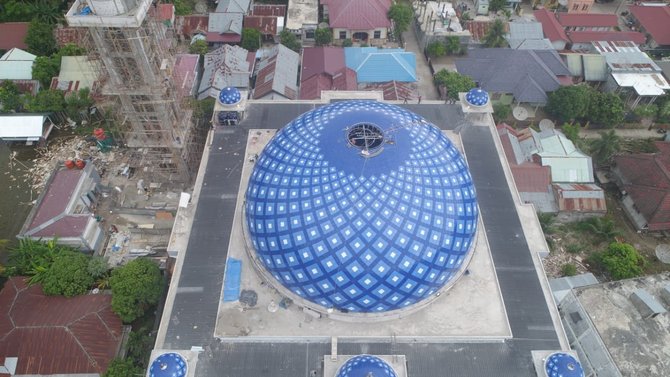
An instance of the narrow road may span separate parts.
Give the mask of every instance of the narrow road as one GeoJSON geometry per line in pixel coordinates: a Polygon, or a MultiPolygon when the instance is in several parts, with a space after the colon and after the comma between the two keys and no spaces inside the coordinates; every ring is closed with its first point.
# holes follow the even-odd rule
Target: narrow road
{"type": "Polygon", "coordinates": [[[439,96],[434,84],[433,83],[433,78],[430,69],[422,51],[419,46],[416,34],[414,30],[414,24],[409,25],[409,29],[402,34],[405,45],[405,50],[414,53],[416,57],[416,69],[418,93],[422,98],[424,100],[440,100],[439,96]]]}
{"type": "MultiPolygon", "coordinates": [[[[662,137],[663,135],[658,133],[655,129],[650,130],[644,129],[615,129],[616,134],[622,138],[635,139],[658,138],[662,137]]],[[[587,139],[592,139],[599,138],[601,132],[607,132],[607,129],[588,129],[586,130],[582,129],[579,133],[579,137],[587,139]]]]}

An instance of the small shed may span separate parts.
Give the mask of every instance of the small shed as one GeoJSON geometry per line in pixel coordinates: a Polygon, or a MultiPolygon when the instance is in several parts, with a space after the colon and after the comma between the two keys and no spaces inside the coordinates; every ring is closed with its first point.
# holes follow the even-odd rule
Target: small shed
{"type": "Polygon", "coordinates": [[[25,142],[30,145],[35,142],[45,142],[53,128],[54,124],[47,114],[6,114],[0,116],[0,140],[13,142],[14,141],[25,142]]]}

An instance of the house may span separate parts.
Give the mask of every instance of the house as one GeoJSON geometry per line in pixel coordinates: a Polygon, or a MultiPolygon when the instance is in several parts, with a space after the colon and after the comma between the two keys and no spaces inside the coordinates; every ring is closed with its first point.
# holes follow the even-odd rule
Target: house
{"type": "Polygon", "coordinates": [[[536,20],[542,24],[543,32],[545,37],[550,40],[550,41],[556,50],[564,50],[570,41],[563,28],[553,13],[547,9],[540,9],[533,12],[536,20]]]}
{"type": "Polygon", "coordinates": [[[244,89],[248,89],[249,85],[249,80],[252,75],[255,61],[255,54],[244,49],[238,46],[228,45],[223,45],[217,49],[206,54],[204,58],[204,66],[197,97],[199,99],[210,97],[216,98],[221,90],[225,87],[231,86],[244,89]]]}
{"type": "Polygon", "coordinates": [[[322,90],[357,90],[357,83],[356,72],[345,65],[345,58],[344,49],[336,47],[305,47],[302,52],[300,95],[300,99],[316,99],[320,98],[322,90]]]}
{"type": "Polygon", "coordinates": [[[634,20],[634,24],[644,33],[647,35],[648,44],[652,49],[661,48],[666,49],[670,47],[670,8],[667,3],[660,2],[658,3],[644,3],[637,5],[633,5],[629,6],[629,11],[634,20]]]}
{"type": "Polygon", "coordinates": [[[0,376],[98,376],[103,375],[113,358],[121,356],[121,345],[128,331],[111,308],[112,295],[103,294],[91,294],[67,298],[63,296],[46,296],[39,284],[28,286],[25,277],[16,276],[9,278],[0,294],[0,376]]]}
{"type": "Polygon", "coordinates": [[[546,49],[553,49],[554,47],[549,39],[545,38],[543,32],[541,23],[522,19],[521,20],[509,23],[509,33],[506,37],[511,49],[539,50],[546,49]]]}
{"type": "Polygon", "coordinates": [[[284,24],[286,15],[286,5],[276,4],[257,4],[252,7],[249,15],[244,15],[244,28],[249,28],[257,30],[261,33],[264,40],[269,41],[276,42],[275,39],[284,28],[284,24]]]}
{"type": "Polygon", "coordinates": [[[464,27],[458,15],[463,13],[462,7],[464,3],[458,6],[461,10],[458,12],[450,2],[424,1],[412,2],[415,15],[415,29],[416,35],[420,48],[425,48],[430,43],[434,41],[445,41],[450,37],[457,37],[464,44],[468,44],[471,37],[471,32],[464,27]]]}
{"type": "Polygon", "coordinates": [[[604,57],[596,52],[590,51],[565,51],[560,53],[560,54],[565,61],[572,76],[579,77],[588,82],[602,82],[606,81],[608,75],[606,62],[604,57]]]}
{"type": "Polygon", "coordinates": [[[32,80],[32,68],[36,55],[31,54],[18,48],[12,48],[0,57],[0,80],[32,80]]]}
{"type": "Polygon", "coordinates": [[[456,68],[459,73],[469,76],[485,90],[494,93],[494,97],[504,93],[512,94],[517,102],[522,102],[540,105],[546,104],[548,98],[547,93],[555,91],[562,85],[572,85],[572,80],[568,68],[555,50],[520,50],[500,48],[486,48],[469,51],[468,58],[456,59],[456,68]]]}
{"type": "Polygon", "coordinates": [[[41,143],[45,142],[53,128],[54,124],[51,120],[48,115],[38,114],[19,113],[15,114],[8,114],[0,115],[0,140],[9,142],[16,141],[25,142],[29,144],[36,142],[41,143]]]}
{"type": "Polygon", "coordinates": [[[319,2],[318,0],[288,0],[286,23],[285,28],[293,33],[303,42],[313,42],[315,37],[315,33],[318,24],[319,2]]]}
{"type": "Polygon", "coordinates": [[[624,210],[637,229],[655,231],[670,231],[670,142],[660,141],[655,143],[658,153],[643,153],[619,155],[614,157],[614,166],[612,170],[615,180],[623,195],[622,202],[624,210]]]}
{"type": "Polygon", "coordinates": [[[618,27],[618,17],[616,14],[592,13],[570,13],[560,12],[554,14],[558,21],[566,32],[577,31],[611,31],[618,27]]]}
{"type": "Polygon", "coordinates": [[[632,42],[595,42],[592,47],[605,59],[608,75],[603,87],[604,91],[613,91],[621,94],[625,102],[634,109],[641,103],[653,103],[657,97],[662,95],[670,89],[670,85],[663,75],[662,69],[632,42]]]}
{"type": "Polygon", "coordinates": [[[378,91],[382,92],[385,101],[401,101],[412,99],[417,97],[413,88],[407,83],[395,81],[389,81],[391,82],[379,83],[368,83],[363,86],[362,90],[371,91],[378,91]]]}
{"type": "Polygon", "coordinates": [[[235,13],[246,14],[249,10],[250,5],[252,0],[219,0],[215,12],[220,13],[235,13]]]}
{"type": "Polygon", "coordinates": [[[93,91],[101,68],[99,61],[90,61],[87,56],[63,56],[61,59],[61,66],[59,76],[53,78],[51,84],[50,88],[62,90],[66,93],[86,88],[93,91]]]}
{"type": "Polygon", "coordinates": [[[18,48],[24,50],[28,48],[25,41],[29,27],[29,22],[7,22],[5,23],[0,23],[0,52],[10,50],[14,48],[18,48]]]}
{"type": "Polygon", "coordinates": [[[201,74],[200,65],[200,55],[196,54],[177,54],[175,57],[175,64],[173,70],[174,86],[177,91],[177,99],[191,98],[195,97],[198,89],[198,85],[201,74]]]}
{"type": "Polygon", "coordinates": [[[101,250],[105,236],[104,231],[94,215],[94,209],[97,202],[100,181],[100,177],[92,164],[88,162],[83,169],[69,169],[59,165],[52,173],[47,182],[45,190],[40,194],[35,205],[29,214],[20,232],[16,237],[40,240],[54,240],[58,243],[80,249],[88,252],[101,250]]]}
{"type": "Polygon", "coordinates": [[[191,40],[194,36],[199,35],[206,36],[208,31],[209,21],[209,15],[190,15],[188,16],[180,16],[176,18],[175,25],[176,33],[178,36],[187,40],[191,40]]]}
{"type": "Polygon", "coordinates": [[[300,55],[296,52],[280,44],[273,47],[267,56],[259,62],[257,70],[253,95],[253,99],[287,99],[291,100],[298,99],[298,66],[300,62],[300,55]]]}
{"type": "Polygon", "coordinates": [[[208,21],[208,30],[206,34],[206,42],[215,46],[219,46],[225,43],[238,43],[241,41],[244,13],[210,13],[208,21]]]}
{"type": "Polygon", "coordinates": [[[328,17],[330,29],[332,29],[334,41],[342,41],[349,39],[355,42],[367,43],[373,45],[382,45],[387,38],[388,31],[391,27],[391,23],[387,15],[392,3],[392,0],[322,0],[321,4],[323,8],[324,17],[328,17]]]}
{"type": "Polygon", "coordinates": [[[348,47],[344,48],[346,66],[356,72],[359,83],[376,83],[393,81],[406,82],[417,82],[416,65],[416,58],[415,54],[411,52],[407,52],[403,49],[382,49],[374,47],[348,47]]]}

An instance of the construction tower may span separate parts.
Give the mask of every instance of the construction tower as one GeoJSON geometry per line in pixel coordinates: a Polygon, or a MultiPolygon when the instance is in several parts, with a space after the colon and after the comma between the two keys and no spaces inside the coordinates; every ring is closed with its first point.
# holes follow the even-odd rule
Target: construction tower
{"type": "Polygon", "coordinates": [[[65,16],[69,26],[87,28],[93,45],[92,57],[102,63],[99,80],[102,85],[102,95],[115,97],[118,107],[117,121],[123,142],[134,156],[132,164],[139,173],[143,173],[152,181],[189,183],[197,168],[202,149],[192,123],[192,112],[178,101],[172,75],[175,54],[171,51],[174,41],[169,31],[169,22],[160,19],[156,3],[151,0],[76,0],[65,16]]]}

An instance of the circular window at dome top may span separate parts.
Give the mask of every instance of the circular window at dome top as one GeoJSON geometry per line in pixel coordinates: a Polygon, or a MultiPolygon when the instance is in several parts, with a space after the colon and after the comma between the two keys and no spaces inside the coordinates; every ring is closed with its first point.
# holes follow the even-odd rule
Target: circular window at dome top
{"type": "Polygon", "coordinates": [[[347,138],[350,145],[361,149],[365,151],[370,151],[378,149],[384,142],[384,135],[382,129],[375,125],[367,123],[359,123],[347,129],[347,138]]]}

